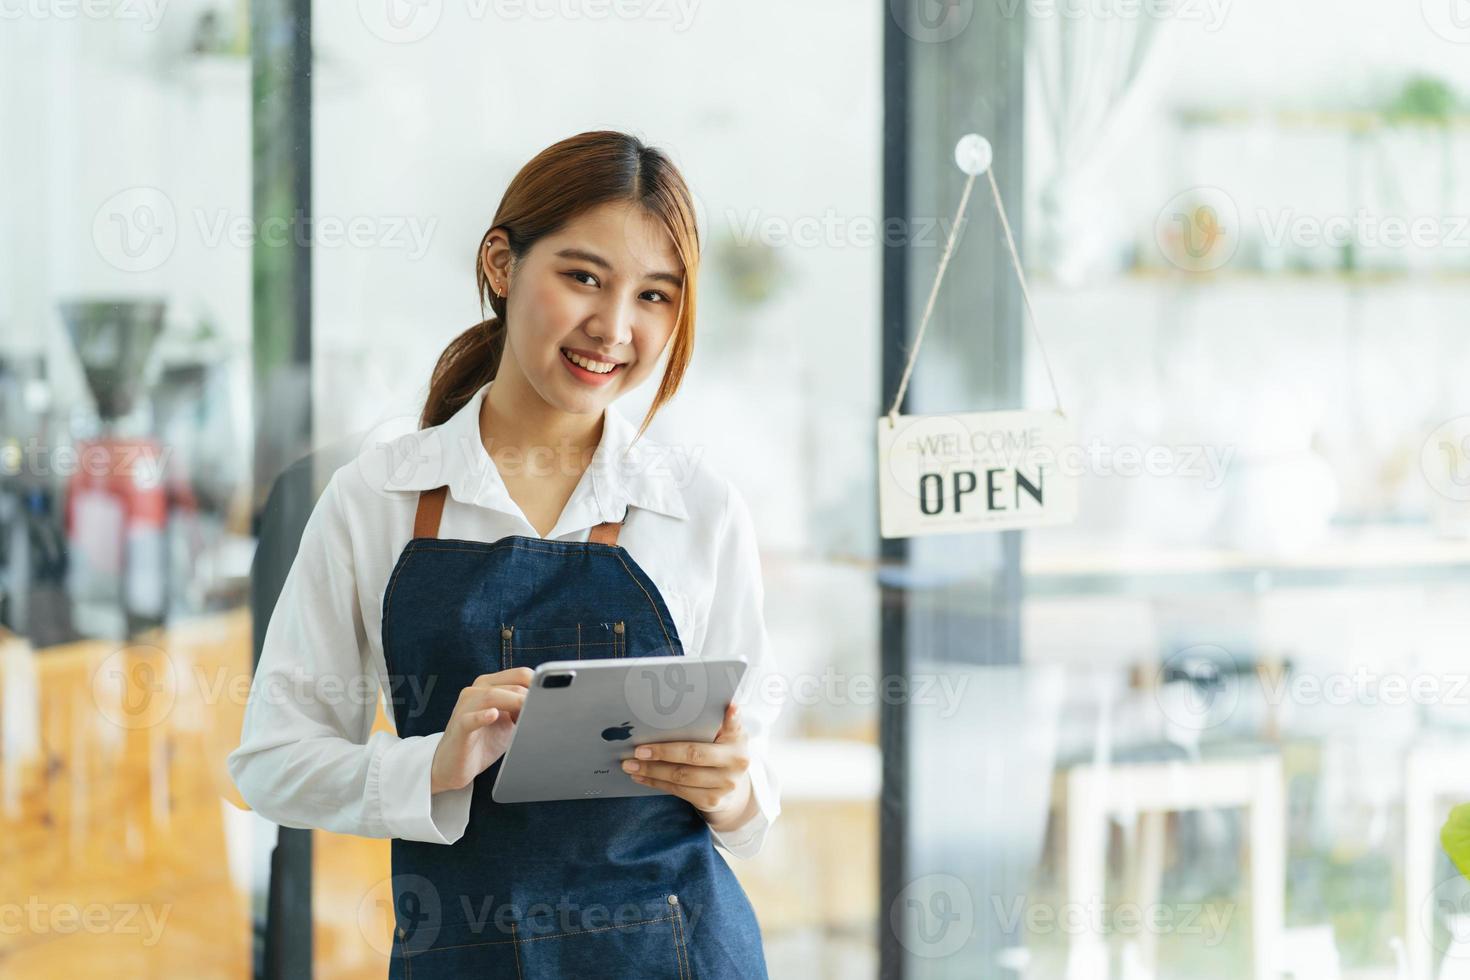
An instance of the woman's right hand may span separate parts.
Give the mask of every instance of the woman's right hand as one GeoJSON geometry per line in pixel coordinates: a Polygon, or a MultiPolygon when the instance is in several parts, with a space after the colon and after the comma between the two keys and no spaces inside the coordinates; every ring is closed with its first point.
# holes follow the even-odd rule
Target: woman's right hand
{"type": "Polygon", "coordinates": [[[462,689],[434,756],[431,767],[431,793],[464,788],[505,753],[534,674],[530,668],[520,667],[479,676],[470,687],[462,689]]]}

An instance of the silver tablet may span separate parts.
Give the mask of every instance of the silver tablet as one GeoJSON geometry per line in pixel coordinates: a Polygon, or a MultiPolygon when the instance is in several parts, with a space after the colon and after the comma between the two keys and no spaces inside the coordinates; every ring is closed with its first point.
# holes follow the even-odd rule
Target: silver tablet
{"type": "Polygon", "coordinates": [[[745,660],[657,656],[547,662],[538,666],[492,789],[492,798],[500,803],[656,795],[664,791],[635,783],[620,765],[641,744],[675,741],[713,741],[746,668],[745,660]]]}

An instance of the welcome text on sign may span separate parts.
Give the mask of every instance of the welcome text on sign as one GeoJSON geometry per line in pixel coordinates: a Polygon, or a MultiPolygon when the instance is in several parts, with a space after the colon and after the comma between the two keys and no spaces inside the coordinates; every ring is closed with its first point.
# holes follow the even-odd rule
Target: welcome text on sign
{"type": "Polygon", "coordinates": [[[1044,444],[1036,429],[973,431],[967,441],[954,433],[932,433],[909,441],[910,448],[918,455],[922,469],[939,464],[949,469],[949,473],[927,472],[919,474],[917,492],[921,511],[926,517],[949,512],[959,515],[978,502],[985,511],[1021,510],[1025,506],[1044,508],[1044,467],[1036,467],[1033,479],[1016,466],[984,468],[984,493],[977,468],[952,468],[956,457],[968,455],[991,459],[1008,460],[1031,453],[1044,444]],[[965,500],[972,494],[980,494],[973,500],[965,500]]]}

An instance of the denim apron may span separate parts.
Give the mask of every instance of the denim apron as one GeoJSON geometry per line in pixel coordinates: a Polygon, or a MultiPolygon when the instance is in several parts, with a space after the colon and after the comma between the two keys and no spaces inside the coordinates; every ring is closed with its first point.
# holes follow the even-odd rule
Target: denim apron
{"type": "MultiPolygon", "coordinates": [[[[716,853],[710,830],[691,804],[673,795],[501,804],[491,798],[500,760],[475,778],[468,826],[452,846],[393,838],[391,845],[394,936],[388,976],[406,980],[443,977],[752,980],[767,977],[761,935],[749,900],[723,857],[716,853]]],[[[413,536],[399,556],[385,592],[381,633],[397,730],[400,738],[444,731],[461,690],[483,674],[555,660],[685,655],[665,601],[647,574],[616,541],[621,522],[600,523],[583,543],[510,535],[492,543],[436,537],[447,487],[420,494],[413,536]]]]}

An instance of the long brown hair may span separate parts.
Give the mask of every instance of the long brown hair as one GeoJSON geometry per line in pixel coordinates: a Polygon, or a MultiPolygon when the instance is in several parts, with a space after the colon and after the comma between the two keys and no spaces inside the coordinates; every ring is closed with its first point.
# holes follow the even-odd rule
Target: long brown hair
{"type": "Polygon", "coordinates": [[[479,388],[494,378],[504,347],[507,329],[505,299],[494,294],[482,261],[492,230],[504,230],[514,260],[519,261],[539,238],[553,233],[585,211],[611,201],[640,204],[663,223],[684,266],[684,286],[666,368],[657,393],[638,432],[640,437],[659,409],[675,395],[692,355],[700,245],[693,200],[682,175],[664,153],[631,135],[615,131],[592,131],[578,134],[545,148],[521,168],[509,185],[475,255],[476,278],[482,313],[487,302],[495,315],[474,325],[452,340],[436,362],[420,423],[422,428],[441,424],[467,403],[479,388]]]}

